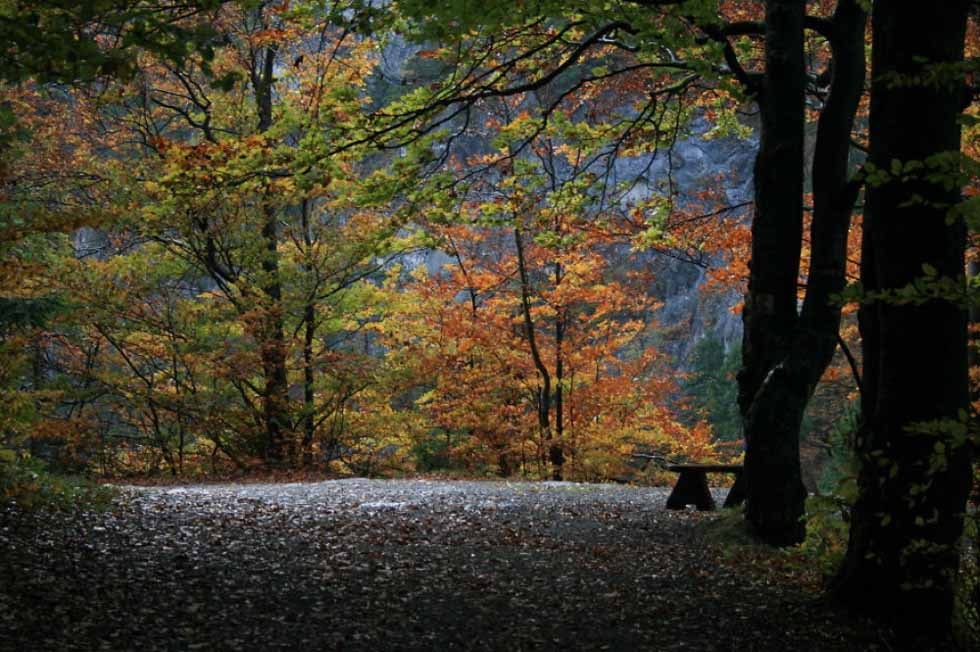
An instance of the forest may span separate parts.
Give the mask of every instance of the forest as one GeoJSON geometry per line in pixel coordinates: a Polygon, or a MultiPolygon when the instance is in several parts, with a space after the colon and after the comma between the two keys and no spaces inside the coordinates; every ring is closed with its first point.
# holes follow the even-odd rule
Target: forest
{"type": "MultiPolygon", "coordinates": [[[[337,519],[323,536],[381,560],[402,537],[445,545],[445,568],[422,572],[426,559],[384,561],[382,569],[406,565],[388,592],[435,591],[426,582],[477,587],[450,550],[532,546],[539,564],[565,536],[571,558],[609,548],[623,556],[540,614],[549,627],[572,621],[595,586],[631,623],[656,610],[621,588],[636,571],[636,537],[651,537],[644,559],[704,548],[721,570],[783,573],[730,600],[779,607],[804,594],[860,621],[873,638],[827,626],[811,649],[969,649],[980,643],[980,341],[980,84],[980,2],[951,0],[929,5],[895,0],[611,0],[600,2],[421,0],[0,0],[0,316],[0,557],[0,649],[134,649],[150,625],[113,638],[93,624],[72,648],[43,614],[57,612],[73,627],[94,617],[78,596],[90,571],[121,591],[134,580],[104,570],[120,542],[141,539],[145,512],[162,519],[152,536],[164,557],[139,559],[167,577],[160,585],[194,583],[168,534],[215,543],[207,521],[219,519],[268,554],[246,563],[290,566],[259,622],[324,589],[290,560],[321,554],[313,533],[337,519]],[[659,514],[677,463],[742,465],[745,506],[714,513],[659,514]],[[281,539],[261,523],[281,511],[293,536],[281,539]],[[494,520],[511,500],[520,526],[494,520]],[[61,558],[76,573],[63,583],[54,569],[61,558]],[[246,504],[265,505],[251,517],[232,516],[246,504]],[[426,518],[400,520],[416,504],[426,518]]],[[[718,639],[677,616],[678,648],[653,632],[577,638],[566,628],[510,632],[490,597],[469,615],[487,640],[440,638],[447,611],[405,611],[417,631],[343,635],[348,594],[340,591],[316,617],[292,614],[306,629],[289,639],[275,617],[249,642],[236,640],[234,615],[203,640],[169,628],[144,649],[519,649],[784,649],[787,640],[749,639],[727,619],[718,639]]],[[[517,580],[501,570],[499,596],[558,594],[566,568],[530,563],[517,580]]],[[[168,608],[191,617],[218,607],[211,589],[192,587],[168,608]]],[[[732,592],[737,582],[692,567],[673,576],[667,595],[715,591],[682,584],[698,573],[732,592]]],[[[335,552],[322,554],[338,588],[364,571],[335,552]]],[[[711,477],[722,497],[731,478],[711,477]]]]}

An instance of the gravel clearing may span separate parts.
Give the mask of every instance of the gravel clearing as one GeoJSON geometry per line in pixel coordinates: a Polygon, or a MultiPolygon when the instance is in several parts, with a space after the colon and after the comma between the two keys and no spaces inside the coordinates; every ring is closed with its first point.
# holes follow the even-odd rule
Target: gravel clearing
{"type": "Polygon", "coordinates": [[[588,484],[350,479],[315,483],[125,488],[115,506],[105,513],[73,515],[0,511],[0,650],[716,650],[885,650],[878,633],[819,603],[817,590],[771,563],[747,563],[701,542],[696,525],[709,515],[664,510],[667,489],[588,484]]]}

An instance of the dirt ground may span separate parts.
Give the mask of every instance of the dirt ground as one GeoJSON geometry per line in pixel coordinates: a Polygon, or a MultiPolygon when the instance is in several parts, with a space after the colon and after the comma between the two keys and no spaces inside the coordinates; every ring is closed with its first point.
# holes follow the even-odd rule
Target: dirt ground
{"type": "Polygon", "coordinates": [[[406,481],[353,479],[310,483],[127,488],[109,511],[75,515],[0,511],[0,650],[584,650],[728,650],[819,651],[889,649],[879,633],[821,603],[815,586],[779,569],[779,561],[748,563],[702,541],[697,524],[710,515],[664,510],[667,489],[566,483],[406,481]]]}

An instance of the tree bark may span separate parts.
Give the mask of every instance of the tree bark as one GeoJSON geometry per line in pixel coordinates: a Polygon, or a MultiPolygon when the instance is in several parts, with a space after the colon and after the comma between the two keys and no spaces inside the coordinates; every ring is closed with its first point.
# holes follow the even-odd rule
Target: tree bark
{"type": "MultiPolygon", "coordinates": [[[[552,466],[554,480],[562,480],[565,460],[564,447],[564,390],[563,386],[564,374],[564,360],[563,351],[565,332],[565,316],[564,309],[560,306],[556,308],[555,333],[555,388],[554,392],[555,414],[555,425],[554,440],[550,449],[549,455],[552,466]]],[[[558,288],[562,280],[562,268],[561,263],[555,262],[555,287],[558,288]]]]}
{"type": "MultiPolygon", "coordinates": [[[[932,267],[939,277],[963,284],[965,232],[961,219],[947,225],[947,210],[959,200],[959,189],[926,178],[940,170],[928,169],[878,180],[868,188],[864,222],[862,281],[868,296],[860,314],[864,358],[862,426],[857,448],[860,461],[859,496],[853,509],[848,552],[833,589],[837,597],[854,607],[894,622],[913,639],[939,646],[949,631],[963,514],[971,478],[968,446],[956,444],[952,432],[928,433],[918,423],[956,422],[968,407],[966,309],[946,297],[904,303],[878,294],[905,288],[924,275],[924,264],[932,267]]],[[[962,61],[968,4],[965,0],[951,0],[926,7],[910,2],[876,2],[873,11],[872,98],[870,120],[870,162],[879,169],[891,172],[893,162],[923,162],[943,152],[959,152],[961,83],[924,81],[897,84],[895,75],[920,75],[931,66],[962,61]]]]}
{"type": "Polygon", "coordinates": [[[802,2],[780,9],[775,2],[769,4],[767,18],[767,74],[761,95],[762,137],[756,168],[756,213],[753,225],[753,247],[749,294],[744,315],[745,327],[739,401],[744,420],[746,441],[747,518],[759,536],[775,546],[801,542],[805,533],[803,520],[805,496],[799,461],[799,436],[804,411],[836,348],[842,307],[832,300],[845,286],[847,239],[851,215],[861,185],[848,179],[851,132],[864,83],[864,30],[867,16],[855,0],[840,0],[833,17],[831,33],[832,75],[830,90],[818,123],[812,177],[814,201],[810,233],[810,264],[802,310],[797,314],[797,283],[802,236],[803,148],[803,123],[802,2]],[[789,85],[789,78],[800,80],[797,85],[789,85]]]}
{"type": "Polygon", "coordinates": [[[265,383],[263,395],[263,410],[266,433],[266,460],[275,463],[285,463],[291,455],[290,442],[291,421],[289,411],[287,364],[287,349],[282,311],[282,295],[278,272],[278,254],[275,248],[278,242],[274,218],[267,218],[262,231],[262,237],[266,246],[266,255],[261,267],[267,279],[262,288],[267,304],[262,317],[260,353],[265,383]]]}
{"type": "Polygon", "coordinates": [[[743,312],[743,366],[738,375],[740,408],[745,423],[747,496],[746,517],[760,538],[777,545],[793,543],[802,538],[803,489],[799,464],[798,433],[801,414],[783,413],[773,401],[780,398],[773,392],[759,396],[767,379],[789,353],[798,321],[797,297],[803,218],[804,104],[805,63],[804,55],[805,0],[770,0],[766,6],[766,75],[758,96],[761,117],[759,150],[754,167],[755,199],[749,284],[743,312]]]}
{"type": "Polygon", "coordinates": [[[313,453],[312,448],[315,437],[316,423],[315,390],[314,345],[316,325],[315,305],[311,302],[304,307],[303,373],[303,436],[302,445],[303,465],[309,465],[313,463],[313,453]]]}
{"type": "MultiPolygon", "coordinates": [[[[541,438],[548,450],[548,460],[551,464],[553,480],[562,480],[561,458],[556,456],[550,417],[552,398],[552,378],[538,347],[530,304],[530,281],[525,258],[522,234],[519,228],[515,228],[514,235],[521,289],[521,302],[525,334],[536,370],[541,378],[541,386],[538,393],[538,419],[541,438]]],[[[544,463],[544,454],[542,450],[542,463],[544,463]]],[[[560,456],[561,450],[559,446],[558,451],[560,456]]]]}
{"type": "MultiPolygon", "coordinates": [[[[262,208],[264,215],[261,236],[265,249],[265,254],[262,261],[263,280],[262,291],[267,303],[262,319],[260,348],[265,385],[263,399],[263,407],[266,435],[266,460],[276,464],[287,462],[292,453],[290,443],[291,422],[289,408],[287,364],[287,348],[282,310],[282,288],[279,274],[278,239],[278,218],[275,209],[265,204],[262,208]]],[[[253,71],[253,83],[258,114],[258,133],[265,133],[273,124],[272,101],[274,82],[274,66],[277,54],[276,46],[267,46],[258,56],[257,69],[253,71]]]]}
{"type": "MultiPolygon", "coordinates": [[[[311,291],[306,301],[303,314],[303,414],[302,418],[303,436],[301,447],[302,453],[302,463],[306,466],[313,464],[313,444],[315,439],[316,429],[315,381],[314,348],[317,324],[316,316],[315,293],[311,291]]],[[[307,261],[304,265],[306,274],[314,274],[313,253],[314,240],[311,229],[309,201],[304,199],[300,206],[303,241],[307,261]]]]}

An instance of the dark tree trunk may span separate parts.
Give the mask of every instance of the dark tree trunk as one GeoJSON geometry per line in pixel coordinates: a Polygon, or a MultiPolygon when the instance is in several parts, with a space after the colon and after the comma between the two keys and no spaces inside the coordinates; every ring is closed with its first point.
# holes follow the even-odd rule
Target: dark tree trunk
{"type": "MultiPolygon", "coordinates": [[[[270,462],[279,463],[286,462],[291,454],[289,442],[291,427],[289,409],[287,368],[286,364],[287,354],[281,305],[281,289],[277,281],[266,285],[263,289],[268,304],[262,317],[261,340],[260,344],[262,365],[265,382],[263,397],[263,418],[266,430],[266,457],[270,462]]],[[[268,274],[278,272],[278,265],[274,262],[267,262],[263,266],[268,274]]]]}
{"type": "Polygon", "coordinates": [[[547,449],[548,458],[544,459],[544,453],[542,449],[542,464],[551,463],[553,480],[562,480],[563,456],[560,445],[555,444],[551,427],[552,381],[551,375],[542,357],[537,342],[530,301],[530,282],[524,254],[523,238],[519,227],[514,232],[521,291],[521,302],[525,334],[536,370],[541,379],[541,386],[538,393],[537,409],[540,434],[547,449]]]}
{"type": "MultiPolygon", "coordinates": [[[[303,435],[301,448],[303,465],[310,466],[313,462],[313,447],[316,431],[314,347],[317,324],[316,316],[315,293],[311,291],[304,306],[303,323],[304,336],[303,341],[303,415],[302,419],[303,435]]],[[[300,207],[303,241],[306,251],[307,261],[304,265],[306,273],[314,275],[313,252],[314,239],[310,219],[310,202],[304,199],[300,207]]]]}
{"type": "MultiPolygon", "coordinates": [[[[968,406],[966,309],[944,298],[905,303],[873,297],[862,309],[861,324],[864,356],[862,426],[857,448],[861,464],[858,501],[853,509],[848,553],[834,587],[836,595],[851,606],[889,619],[912,636],[937,644],[949,633],[953,597],[951,584],[956,569],[963,514],[970,483],[970,464],[968,447],[954,445],[950,432],[927,434],[914,424],[956,419],[968,406]]],[[[922,162],[939,153],[959,151],[961,83],[895,84],[895,74],[918,75],[926,65],[962,61],[968,1],[949,0],[940,3],[878,2],[874,4],[870,160],[878,169],[890,171],[894,162],[922,162]]],[[[861,280],[867,292],[885,292],[906,287],[923,276],[925,264],[956,285],[963,284],[965,233],[962,221],[946,224],[947,209],[959,200],[959,190],[923,178],[935,169],[877,181],[867,189],[861,280]]]]}
{"type": "MultiPolygon", "coordinates": [[[[980,305],[975,304],[971,304],[969,311],[968,354],[968,367],[971,368],[980,364],[980,331],[980,305]]],[[[971,279],[980,275],[980,263],[972,261],[968,264],[967,272],[967,276],[971,279]]],[[[970,403],[974,404],[980,401],[980,384],[971,383],[970,394],[970,403]]]]}
{"type": "MultiPolygon", "coordinates": [[[[265,458],[272,463],[286,463],[292,454],[290,442],[292,429],[289,408],[287,364],[288,349],[285,336],[282,309],[282,290],[279,272],[278,241],[278,215],[272,206],[263,206],[264,220],[260,234],[266,251],[261,264],[263,275],[262,290],[266,303],[262,317],[260,349],[265,384],[263,397],[263,417],[266,432],[265,458]]],[[[256,55],[256,61],[253,67],[252,78],[258,115],[258,132],[265,133],[273,123],[272,103],[274,80],[274,68],[277,52],[275,46],[268,46],[256,55]]]]}
{"type": "Polygon", "coordinates": [[[755,195],[749,286],[743,313],[743,366],[739,373],[739,405],[745,422],[747,498],[746,517],[761,538],[777,545],[792,543],[802,538],[803,489],[799,463],[798,432],[801,415],[773,403],[780,396],[759,396],[767,377],[789,354],[797,324],[797,288],[802,237],[804,134],[804,0],[770,0],[766,6],[766,79],[759,93],[760,117],[760,146],[754,169],[755,195]]]}
{"type": "Polygon", "coordinates": [[[803,153],[803,120],[802,3],[769,3],[767,18],[767,76],[761,94],[762,140],[756,166],[756,213],[753,225],[753,248],[749,295],[746,300],[745,329],[739,401],[745,424],[746,442],[747,518],[759,536],[777,546],[802,541],[805,494],[799,463],[799,436],[804,410],[836,350],[841,308],[831,300],[845,285],[847,235],[859,184],[848,180],[851,131],[864,84],[864,30],[867,16],[854,0],[841,0],[833,17],[830,38],[833,55],[831,88],[818,123],[813,166],[814,205],[810,233],[811,253],[805,300],[797,316],[797,287],[802,229],[803,153]]]}
{"type": "Polygon", "coordinates": [[[313,348],[316,328],[315,307],[312,303],[308,303],[304,309],[303,373],[303,388],[304,392],[303,407],[303,433],[302,448],[304,465],[310,465],[313,461],[313,454],[312,447],[315,437],[316,424],[314,352],[313,348]]]}
{"type": "Polygon", "coordinates": [[[739,404],[743,415],[747,414],[756,394],[771,369],[784,358],[789,349],[797,318],[797,292],[802,234],[804,122],[803,108],[805,71],[803,55],[803,28],[805,8],[803,0],[769,0],[766,10],[766,76],[757,96],[760,108],[760,144],[754,168],[755,213],[753,219],[749,286],[743,313],[743,366],[739,373],[739,404]]]}
{"type": "MultiPolygon", "coordinates": [[[[555,414],[555,427],[554,438],[549,455],[552,466],[554,480],[563,480],[563,475],[565,458],[564,451],[564,390],[563,386],[564,372],[564,363],[563,350],[565,331],[565,321],[563,308],[558,307],[555,324],[555,388],[554,392],[555,414]]],[[[562,280],[562,265],[556,261],[555,266],[555,287],[559,286],[562,280]]]]}
{"type": "Polygon", "coordinates": [[[498,476],[502,478],[507,478],[513,473],[510,457],[506,451],[498,452],[498,476]]]}

